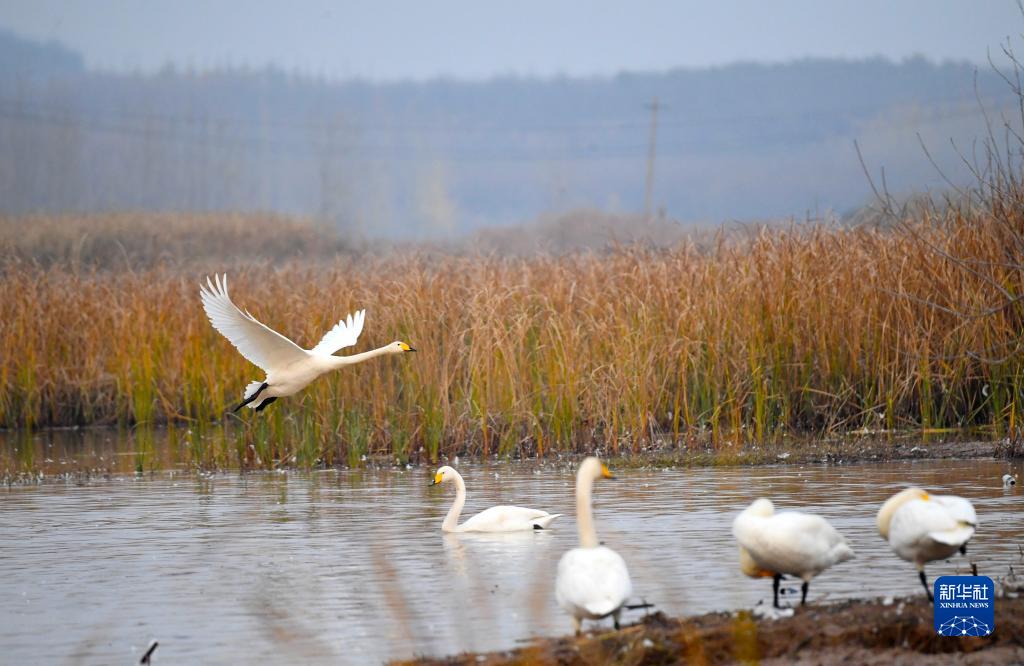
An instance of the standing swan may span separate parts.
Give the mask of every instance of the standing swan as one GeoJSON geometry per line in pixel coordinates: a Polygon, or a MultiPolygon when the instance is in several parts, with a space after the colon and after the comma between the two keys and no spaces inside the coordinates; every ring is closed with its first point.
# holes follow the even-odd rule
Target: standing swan
{"type": "Polygon", "coordinates": [[[458,521],[466,498],[466,488],[462,477],[453,467],[443,466],[437,470],[430,485],[436,485],[452,479],[456,486],[456,499],[442,523],[442,532],[507,532],[546,529],[560,514],[550,514],[544,511],[514,506],[495,506],[480,512],[459,525],[458,521]]]}
{"type": "Polygon", "coordinates": [[[774,608],[780,608],[778,599],[780,583],[784,573],[802,578],[801,605],[805,604],[810,580],[828,568],[854,557],[854,553],[840,534],[823,517],[800,512],[788,511],[775,514],[772,502],[763,498],[755,501],[733,520],[733,533],[739,545],[740,569],[749,577],[773,577],[774,608]]]}
{"type": "Polygon", "coordinates": [[[233,411],[247,405],[260,411],[280,397],[294,395],[326,372],[382,355],[417,351],[405,343],[398,341],[374,350],[343,357],[333,356],[335,352],[355,344],[363,328],[365,310],[350,314],[331,329],[312,350],[305,350],[235,306],[228,294],[226,276],[215,276],[216,285],[207,278],[207,285],[201,285],[200,295],[206,313],[213,327],[228,339],[247,360],[260,367],[266,374],[264,381],[253,381],[246,388],[242,401],[233,411]]]}
{"type": "Polygon", "coordinates": [[[918,487],[910,487],[888,499],[881,507],[876,518],[879,532],[899,557],[915,564],[929,600],[933,598],[924,570],[924,565],[928,562],[947,558],[958,551],[965,555],[967,542],[973,537],[978,521],[973,505],[962,497],[931,495],[918,487]]]}
{"type": "Polygon", "coordinates": [[[581,464],[577,474],[576,491],[577,519],[580,547],[567,551],[559,561],[556,582],[556,599],[559,605],[571,615],[576,634],[581,633],[583,619],[598,620],[611,615],[618,630],[620,613],[632,590],[631,580],[625,563],[621,556],[611,549],[599,544],[593,520],[591,497],[594,480],[602,478],[613,478],[607,467],[595,457],[588,457],[581,464]]]}

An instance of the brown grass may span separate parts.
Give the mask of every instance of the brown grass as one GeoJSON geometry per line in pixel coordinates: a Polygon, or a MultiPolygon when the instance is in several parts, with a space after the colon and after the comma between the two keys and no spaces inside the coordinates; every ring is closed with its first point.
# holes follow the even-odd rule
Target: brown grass
{"type": "MultiPolygon", "coordinates": [[[[722,235],[709,247],[682,244],[671,250],[617,249],[607,253],[524,259],[395,253],[382,258],[339,256],[333,259],[231,262],[232,297],[261,320],[307,347],[346,312],[367,307],[367,324],[357,352],[402,338],[421,350],[417,356],[381,358],[320,380],[300,396],[278,402],[260,416],[247,411],[237,438],[237,463],[293,458],[300,463],[355,461],[364,453],[435,457],[440,452],[523,454],[602,447],[613,452],[635,450],[654,441],[683,444],[697,434],[717,442],[757,441],[788,431],[982,426],[1014,430],[1022,382],[1021,309],[1003,293],[1024,294],[1023,209],[1012,208],[937,214],[924,210],[894,230],[806,227],[722,235]]],[[[218,419],[239,398],[246,383],[261,376],[207,323],[198,299],[198,280],[223,267],[208,257],[120,271],[59,260],[40,265],[9,254],[0,272],[0,427],[176,421],[196,427],[218,419]]]]}
{"type": "Polygon", "coordinates": [[[330,258],[350,251],[350,246],[309,221],[270,214],[183,214],[140,212],[125,212],[112,214],[68,215],[0,216],[0,254],[8,263],[13,260],[45,267],[60,266],[71,270],[96,268],[118,270],[145,268],[159,264],[179,266],[214,262],[231,265],[256,261],[298,258],[330,258]]]}

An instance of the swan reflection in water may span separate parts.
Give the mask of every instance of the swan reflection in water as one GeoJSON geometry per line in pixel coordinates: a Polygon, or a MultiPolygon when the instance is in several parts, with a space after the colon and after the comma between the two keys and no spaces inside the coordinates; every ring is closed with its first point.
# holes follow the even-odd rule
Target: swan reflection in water
{"type": "Polygon", "coordinates": [[[522,613],[527,622],[528,634],[543,635],[551,632],[551,591],[558,552],[553,532],[545,530],[531,532],[481,533],[442,533],[443,549],[454,593],[472,608],[474,616],[507,622],[509,618],[498,618],[505,608],[520,609],[512,612],[513,617],[522,613]]]}

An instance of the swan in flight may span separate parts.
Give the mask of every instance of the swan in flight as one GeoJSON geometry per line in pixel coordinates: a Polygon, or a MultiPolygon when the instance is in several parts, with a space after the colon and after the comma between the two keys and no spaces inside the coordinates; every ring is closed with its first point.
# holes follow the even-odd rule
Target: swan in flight
{"type": "Polygon", "coordinates": [[[556,579],[556,599],[558,604],[571,615],[576,634],[581,634],[583,619],[598,620],[611,615],[618,630],[620,613],[632,591],[631,581],[624,559],[613,550],[599,544],[593,520],[591,497],[594,480],[602,478],[613,478],[607,467],[595,457],[587,457],[578,468],[576,487],[577,521],[580,546],[566,552],[559,561],[556,579]]]}
{"type": "Polygon", "coordinates": [[[898,556],[907,561],[915,564],[929,600],[933,598],[924,570],[924,565],[928,562],[947,558],[959,551],[965,555],[967,543],[973,536],[978,520],[973,505],[962,497],[932,495],[917,487],[910,487],[889,498],[879,510],[876,519],[879,532],[898,556]]]}
{"type": "Polygon", "coordinates": [[[771,577],[773,581],[773,606],[780,609],[778,598],[780,582],[785,574],[802,578],[801,605],[805,604],[810,580],[831,566],[853,558],[854,553],[845,540],[824,518],[816,515],[793,511],[775,512],[771,500],[762,498],[755,501],[733,520],[733,534],[739,545],[740,570],[746,575],[752,577],[771,577]]]}
{"type": "Polygon", "coordinates": [[[442,466],[436,472],[430,485],[437,485],[452,480],[456,487],[456,499],[442,523],[442,532],[513,532],[517,531],[547,529],[560,514],[550,514],[544,511],[516,506],[495,506],[478,513],[460,525],[458,521],[466,499],[466,490],[463,478],[456,470],[449,466],[442,466]]]}
{"type": "Polygon", "coordinates": [[[279,398],[294,395],[326,372],[382,355],[417,351],[404,342],[398,341],[374,350],[342,357],[332,355],[337,351],[355,345],[363,327],[365,310],[361,310],[340,321],[311,350],[304,350],[290,340],[261,323],[250,314],[239,309],[230,299],[227,288],[227,277],[215,276],[215,283],[208,278],[206,285],[200,284],[200,294],[204,309],[214,328],[227,338],[245,358],[266,372],[265,380],[250,382],[244,393],[243,400],[233,411],[247,405],[259,412],[279,398]]]}

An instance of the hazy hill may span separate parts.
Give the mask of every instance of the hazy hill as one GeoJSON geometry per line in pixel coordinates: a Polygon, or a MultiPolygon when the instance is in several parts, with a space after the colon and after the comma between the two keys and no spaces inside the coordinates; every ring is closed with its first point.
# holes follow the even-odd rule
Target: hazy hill
{"type": "MultiPolygon", "coordinates": [[[[890,187],[898,192],[943,186],[918,145],[919,132],[952,179],[968,178],[950,145],[950,137],[965,146],[985,129],[974,90],[975,68],[957,63],[810,60],[778,65],[739,64],[721,68],[620,75],[608,78],[543,80],[504,78],[482,83],[447,81],[377,85],[359,81],[335,82],[270,70],[181,71],[169,68],[152,75],[121,75],[85,70],[78,55],[58,45],[35,44],[0,32],[0,212],[84,210],[258,210],[319,216],[351,230],[402,237],[441,235],[532,218],[546,212],[585,208],[628,213],[642,209],[652,98],[660,99],[654,202],[671,217],[688,222],[797,216],[857,206],[868,198],[868,189],[852,148],[856,137],[873,166],[885,166],[890,187]]],[[[989,108],[1009,108],[1008,90],[993,72],[977,72],[977,95],[989,108]]]]}

